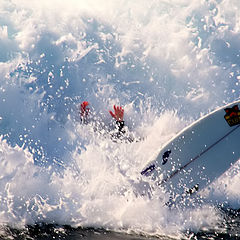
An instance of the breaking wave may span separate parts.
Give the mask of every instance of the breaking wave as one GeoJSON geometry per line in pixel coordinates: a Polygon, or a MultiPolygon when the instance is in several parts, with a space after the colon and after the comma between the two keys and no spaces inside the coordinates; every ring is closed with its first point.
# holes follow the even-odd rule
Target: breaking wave
{"type": "MultiPolygon", "coordinates": [[[[135,188],[139,181],[139,173],[143,167],[157,152],[160,147],[180,130],[201,116],[223,105],[239,98],[240,71],[239,60],[240,49],[239,45],[240,29],[239,4],[234,0],[188,1],[184,0],[152,1],[110,1],[106,0],[96,1],[38,1],[14,0],[10,1],[0,0],[0,154],[0,196],[1,200],[0,213],[0,220],[2,224],[21,226],[38,222],[109,228],[110,229],[160,235],[180,235],[190,229],[197,231],[203,227],[213,227],[221,220],[221,213],[211,204],[205,204],[200,208],[191,209],[183,212],[164,207],[165,194],[161,190],[153,200],[136,195],[135,188]],[[142,140],[129,144],[125,143],[117,144],[103,134],[94,131],[91,125],[81,125],[79,119],[79,104],[85,100],[89,101],[95,121],[108,126],[112,121],[108,111],[115,103],[124,106],[126,125],[134,135],[142,140]]],[[[237,187],[240,180],[236,173],[239,167],[237,163],[234,168],[221,178],[210,191],[208,199],[239,209],[239,191],[237,187]]]]}

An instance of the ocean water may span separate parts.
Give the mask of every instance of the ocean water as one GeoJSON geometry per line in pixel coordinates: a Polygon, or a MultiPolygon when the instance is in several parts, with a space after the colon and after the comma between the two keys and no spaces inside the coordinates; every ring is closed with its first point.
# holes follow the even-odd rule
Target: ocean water
{"type": "Polygon", "coordinates": [[[94,0],[50,0],[0,0],[0,203],[0,238],[5,239],[200,239],[238,239],[240,231],[240,187],[239,162],[207,189],[204,201],[198,206],[185,209],[170,209],[164,205],[167,195],[161,190],[152,199],[136,194],[136,187],[140,181],[140,173],[145,164],[152,159],[164,143],[189,124],[220,106],[239,99],[240,75],[240,2],[236,0],[94,0]],[[125,121],[132,135],[141,140],[130,144],[113,142],[103,130],[113,123],[109,112],[115,104],[123,106],[125,111],[125,121]],[[79,104],[83,101],[90,101],[92,121],[96,124],[82,125],[79,119],[79,104]],[[93,131],[97,124],[101,126],[101,131],[93,131]]]}

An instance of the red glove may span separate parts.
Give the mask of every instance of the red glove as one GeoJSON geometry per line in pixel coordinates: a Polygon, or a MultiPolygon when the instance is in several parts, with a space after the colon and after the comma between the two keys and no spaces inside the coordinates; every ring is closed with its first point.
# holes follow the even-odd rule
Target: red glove
{"type": "Polygon", "coordinates": [[[120,106],[115,106],[114,104],[113,109],[114,107],[114,113],[111,111],[109,111],[109,112],[113,118],[114,118],[118,121],[123,121],[124,111],[124,109],[120,106]]]}
{"type": "Polygon", "coordinates": [[[88,114],[90,109],[86,107],[90,104],[86,101],[83,101],[81,104],[81,112],[80,113],[82,118],[88,117],[87,116],[88,114]]]}

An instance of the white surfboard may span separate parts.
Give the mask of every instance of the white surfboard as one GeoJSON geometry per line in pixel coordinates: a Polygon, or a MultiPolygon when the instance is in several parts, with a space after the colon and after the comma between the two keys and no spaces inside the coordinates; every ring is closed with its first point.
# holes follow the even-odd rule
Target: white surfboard
{"type": "Polygon", "coordinates": [[[162,186],[175,198],[179,196],[188,195],[198,192],[214,181],[230,168],[240,157],[240,101],[237,101],[218,109],[202,118],[180,132],[161,149],[156,159],[147,164],[147,165],[140,174],[148,181],[153,182],[155,186],[162,186]]]}

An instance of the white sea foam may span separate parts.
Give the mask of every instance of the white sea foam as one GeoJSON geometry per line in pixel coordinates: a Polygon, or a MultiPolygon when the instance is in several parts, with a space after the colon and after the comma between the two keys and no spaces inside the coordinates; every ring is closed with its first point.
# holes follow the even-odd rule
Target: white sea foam
{"type": "MultiPolygon", "coordinates": [[[[205,204],[202,208],[190,209],[183,212],[171,210],[164,206],[166,196],[160,189],[158,194],[159,198],[150,200],[135,193],[139,182],[139,173],[144,165],[156,155],[159,148],[177,132],[202,115],[224,104],[239,98],[239,43],[240,30],[239,5],[237,0],[219,1],[200,1],[172,0],[164,1],[90,0],[52,1],[0,0],[0,133],[2,137],[0,143],[0,175],[0,222],[21,225],[37,222],[68,224],[75,226],[95,226],[156,234],[180,234],[188,229],[197,229],[215,225],[220,216],[217,210],[211,205],[205,204]],[[141,141],[130,144],[116,144],[103,134],[93,131],[92,125],[84,126],[79,123],[79,103],[84,100],[89,100],[93,118],[108,125],[111,121],[108,111],[115,104],[125,105],[125,120],[129,128],[141,141]]],[[[231,171],[222,182],[229,182],[222,191],[221,182],[216,183],[215,193],[211,190],[209,198],[224,202],[228,200],[232,207],[239,207],[237,186],[239,181],[235,171],[231,171]]]]}

